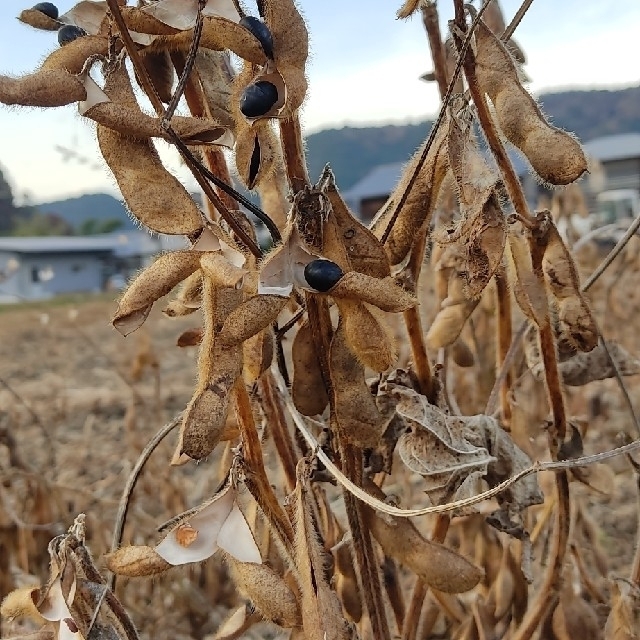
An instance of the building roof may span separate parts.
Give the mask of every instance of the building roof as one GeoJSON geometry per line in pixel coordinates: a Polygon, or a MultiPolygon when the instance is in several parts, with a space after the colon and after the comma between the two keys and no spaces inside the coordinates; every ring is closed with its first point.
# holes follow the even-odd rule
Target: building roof
{"type": "Polygon", "coordinates": [[[90,252],[112,252],[114,248],[114,238],[105,236],[49,236],[45,237],[0,237],[0,251],[7,251],[19,253],[67,253],[90,252]]]}
{"type": "Polygon", "coordinates": [[[124,231],[94,236],[59,236],[37,237],[0,237],[0,251],[19,253],[62,253],[112,253],[118,257],[124,257],[138,255],[152,255],[167,250],[186,248],[187,243],[184,237],[178,236],[152,235],[145,231],[124,231]]]}
{"type": "Polygon", "coordinates": [[[583,145],[587,154],[602,162],[627,159],[640,157],[640,134],[636,133],[626,133],[600,137],[591,140],[583,145]]]}

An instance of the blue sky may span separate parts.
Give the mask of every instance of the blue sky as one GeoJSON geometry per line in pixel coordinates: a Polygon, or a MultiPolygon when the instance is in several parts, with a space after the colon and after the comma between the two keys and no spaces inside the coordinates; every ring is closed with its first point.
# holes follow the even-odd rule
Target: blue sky
{"type": "MultiPolygon", "coordinates": [[[[432,67],[420,16],[401,22],[394,17],[401,0],[298,0],[310,29],[312,50],[308,70],[310,90],[301,118],[308,132],[330,127],[388,122],[414,122],[433,115],[439,106],[436,86],[419,81],[418,77],[432,67]]],[[[640,1],[620,0],[610,4],[601,0],[535,0],[515,35],[528,57],[527,72],[532,80],[530,88],[534,93],[571,87],[617,87],[640,83],[637,48],[640,35],[640,1]]],[[[92,125],[79,117],[74,106],[46,110],[0,107],[0,165],[18,197],[35,203],[90,192],[117,192],[98,152],[92,125]],[[64,162],[56,145],[73,148],[89,162],[83,165],[75,161],[64,162]]],[[[57,44],[55,33],[38,32],[23,25],[14,18],[33,1],[0,0],[0,73],[15,75],[32,71],[57,44]]],[[[194,185],[172,151],[160,149],[170,167],[190,188],[194,185]]],[[[443,33],[452,12],[450,0],[439,0],[443,33]]],[[[507,22],[519,7],[520,0],[501,0],[507,22]]],[[[62,13],[75,3],[70,0],[57,0],[62,13]]],[[[245,2],[246,7],[254,7],[254,2],[245,2]]]]}

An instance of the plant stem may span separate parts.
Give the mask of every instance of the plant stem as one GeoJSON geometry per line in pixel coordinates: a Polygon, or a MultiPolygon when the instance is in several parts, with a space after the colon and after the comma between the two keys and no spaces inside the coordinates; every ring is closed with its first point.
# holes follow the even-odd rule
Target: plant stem
{"type": "MultiPolygon", "coordinates": [[[[507,358],[512,339],[511,301],[504,266],[497,270],[495,277],[497,292],[498,311],[497,328],[496,363],[496,370],[500,371],[507,358]]],[[[502,422],[508,426],[511,418],[511,407],[508,398],[509,390],[512,384],[512,378],[510,367],[507,367],[506,374],[500,385],[500,401],[502,422]]]]}
{"type": "Polygon", "coordinates": [[[442,43],[437,6],[435,2],[422,7],[422,19],[428,38],[431,54],[434,66],[434,73],[438,87],[441,100],[446,95],[448,82],[444,49],[442,43]]]}

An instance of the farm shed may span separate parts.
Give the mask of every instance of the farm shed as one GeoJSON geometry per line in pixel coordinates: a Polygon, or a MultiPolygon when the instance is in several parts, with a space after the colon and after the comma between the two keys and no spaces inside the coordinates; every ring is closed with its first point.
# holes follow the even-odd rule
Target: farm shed
{"type": "Polygon", "coordinates": [[[588,142],[584,146],[587,155],[598,161],[602,171],[602,184],[598,185],[598,191],[626,189],[633,189],[640,193],[640,133],[626,133],[595,138],[588,142]]]}

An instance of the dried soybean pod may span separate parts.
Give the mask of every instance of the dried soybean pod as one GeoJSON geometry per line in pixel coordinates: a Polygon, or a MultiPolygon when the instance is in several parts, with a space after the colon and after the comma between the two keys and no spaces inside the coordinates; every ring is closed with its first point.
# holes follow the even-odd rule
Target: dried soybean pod
{"type": "Polygon", "coordinates": [[[180,30],[169,25],[159,20],[142,9],[135,7],[127,7],[125,6],[121,8],[121,12],[128,27],[131,31],[152,35],[170,35],[178,33],[180,30]]]}
{"type": "Polygon", "coordinates": [[[49,71],[45,70],[19,78],[11,78],[7,76],[0,76],[0,103],[8,105],[17,105],[39,107],[53,107],[62,106],[86,99],[86,91],[82,81],[66,72],[58,70],[49,71]]]}
{"type": "Polygon", "coordinates": [[[252,296],[231,312],[225,320],[218,337],[221,344],[231,346],[240,344],[270,326],[277,318],[290,298],[284,296],[263,294],[252,296]]]}
{"type": "Polygon", "coordinates": [[[526,155],[536,173],[546,182],[556,185],[566,185],[578,179],[588,169],[585,155],[578,141],[568,133],[549,124],[535,101],[520,83],[516,66],[508,51],[498,37],[480,20],[475,31],[477,48],[476,57],[476,76],[481,89],[488,94],[494,104],[497,121],[506,138],[526,155]]]}
{"type": "Polygon", "coordinates": [[[143,271],[130,285],[120,300],[118,308],[112,320],[113,326],[126,336],[143,324],[151,310],[153,303],[168,293],[178,284],[199,268],[200,264],[200,252],[187,250],[169,253],[162,255],[151,265],[143,271]]]}
{"type": "Polygon", "coordinates": [[[21,22],[37,29],[48,31],[56,31],[60,28],[61,24],[57,19],[39,10],[33,8],[24,10],[21,12],[18,18],[21,22]]]}
{"type": "Polygon", "coordinates": [[[349,348],[342,318],[331,340],[329,363],[336,420],[345,440],[361,448],[372,448],[377,446],[388,422],[378,409],[375,401],[365,381],[364,368],[349,348]]]}
{"type": "Polygon", "coordinates": [[[234,120],[231,114],[231,84],[236,71],[232,68],[228,51],[220,52],[206,49],[202,49],[196,55],[195,68],[198,74],[203,92],[211,117],[222,125],[231,128],[235,126],[234,120]]]}
{"type": "Polygon", "coordinates": [[[251,127],[246,124],[237,126],[235,154],[235,162],[239,177],[248,189],[252,190],[270,178],[274,168],[274,163],[277,156],[276,150],[278,142],[269,120],[256,121],[251,127]]]}
{"type": "Polygon", "coordinates": [[[273,45],[273,57],[277,71],[286,86],[286,102],[279,116],[284,117],[289,117],[302,105],[307,91],[307,81],[305,75],[305,66],[308,55],[308,33],[304,21],[293,0],[264,0],[264,20],[272,35],[273,45]]]}
{"type": "Polygon", "coordinates": [[[362,273],[352,271],[344,274],[337,283],[327,293],[335,298],[344,298],[357,299],[375,306],[384,311],[391,312],[399,312],[409,309],[417,304],[415,297],[397,285],[393,277],[379,278],[374,278],[362,273]]]}
{"type": "Polygon", "coordinates": [[[558,307],[558,336],[561,343],[567,342],[581,351],[587,352],[595,348],[598,343],[598,332],[589,307],[581,292],[578,273],[572,257],[553,222],[549,219],[549,225],[546,232],[546,246],[542,261],[542,268],[548,287],[555,300],[558,307]]]}
{"type": "Polygon", "coordinates": [[[97,134],[100,150],[118,185],[124,200],[131,213],[143,224],[154,231],[167,234],[191,234],[202,228],[202,219],[199,209],[183,185],[164,167],[154,146],[149,140],[138,140],[129,138],[102,125],[97,125],[97,134]]]}
{"type": "Polygon", "coordinates": [[[170,569],[171,565],[165,560],[151,547],[142,545],[138,546],[124,546],[111,553],[107,553],[103,558],[108,570],[118,575],[130,577],[136,577],[156,575],[164,572],[170,569]]]}
{"type": "MultiPolygon", "coordinates": [[[[443,122],[435,138],[411,188],[408,193],[385,244],[385,250],[392,265],[399,264],[408,254],[419,231],[424,225],[428,225],[436,203],[441,184],[447,172],[448,166],[446,141],[448,128],[447,123],[443,122]]],[[[382,237],[390,220],[394,217],[409,186],[410,181],[419,163],[426,144],[426,141],[415,154],[404,170],[399,183],[372,223],[372,230],[378,239],[382,237]]]]}
{"type": "Polygon", "coordinates": [[[344,325],[345,335],[350,348],[363,365],[372,369],[377,372],[382,372],[389,368],[396,361],[396,348],[394,338],[389,328],[380,317],[376,317],[375,312],[362,302],[345,299],[336,299],[344,325]]]}
{"type": "Polygon", "coordinates": [[[100,35],[92,35],[79,38],[58,49],[54,50],[44,61],[41,66],[41,70],[63,70],[67,71],[71,74],[79,74],[82,70],[87,59],[93,56],[106,55],[108,51],[108,39],[100,35]]]}
{"type": "Polygon", "coordinates": [[[141,61],[147,72],[161,100],[166,103],[170,103],[172,96],[172,91],[175,73],[168,51],[161,52],[151,52],[145,55],[140,56],[141,61]]]}
{"type": "Polygon", "coordinates": [[[389,263],[384,247],[372,232],[354,217],[338,191],[333,173],[327,164],[319,181],[322,191],[327,197],[331,205],[331,212],[324,225],[322,254],[340,265],[344,271],[358,271],[377,278],[385,278],[391,274],[389,263]]]}
{"type": "Polygon", "coordinates": [[[298,599],[282,577],[267,565],[248,562],[241,562],[226,553],[225,558],[231,569],[231,575],[239,590],[251,600],[264,619],[284,628],[292,628],[300,626],[302,623],[298,599]]]}
{"type": "Polygon", "coordinates": [[[319,358],[314,345],[311,327],[307,319],[299,327],[293,342],[292,349],[293,376],[291,392],[293,401],[296,407],[303,415],[310,416],[321,414],[328,404],[329,400],[321,373],[319,358]]]}
{"type": "MultiPolygon", "coordinates": [[[[386,555],[403,564],[433,588],[446,593],[460,593],[468,591],[477,585],[483,574],[480,569],[462,556],[442,545],[424,538],[409,519],[390,516],[379,516],[368,506],[362,505],[363,510],[368,527],[386,555]]],[[[366,490],[379,499],[385,500],[385,494],[370,481],[367,481],[366,490]]]]}

